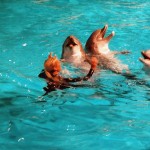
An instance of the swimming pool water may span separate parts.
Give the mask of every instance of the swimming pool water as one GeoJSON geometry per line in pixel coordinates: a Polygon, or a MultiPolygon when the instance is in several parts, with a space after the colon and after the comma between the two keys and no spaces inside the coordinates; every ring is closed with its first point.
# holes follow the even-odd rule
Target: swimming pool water
{"type": "MultiPolygon", "coordinates": [[[[86,1],[72,0],[68,0],[64,1],[60,0],[55,1],[51,0],[23,0],[19,1],[1,0],[0,5],[0,74],[1,81],[0,84],[0,144],[1,150],[13,149],[18,150],[22,149],[39,150],[130,150],[146,150],[150,149],[150,115],[149,111],[150,107],[150,85],[149,76],[142,70],[143,66],[139,60],[140,51],[150,49],[149,31],[150,33],[150,11],[149,7],[150,3],[148,0],[114,0],[109,0],[105,1],[101,0],[86,1]],[[86,83],[88,87],[78,88],[72,88],[61,91],[60,90],[50,93],[48,96],[40,97],[45,92],[41,89],[47,84],[37,76],[43,67],[43,62],[51,51],[60,58],[62,49],[62,44],[68,35],[75,35],[84,45],[90,34],[95,30],[104,26],[107,23],[109,27],[107,33],[108,34],[115,30],[115,35],[109,45],[111,50],[129,50],[131,54],[117,57],[124,63],[128,64],[132,73],[136,75],[135,79],[129,79],[111,72],[103,70],[86,83]]],[[[65,68],[75,71],[70,66],[66,65],[65,68]]]]}

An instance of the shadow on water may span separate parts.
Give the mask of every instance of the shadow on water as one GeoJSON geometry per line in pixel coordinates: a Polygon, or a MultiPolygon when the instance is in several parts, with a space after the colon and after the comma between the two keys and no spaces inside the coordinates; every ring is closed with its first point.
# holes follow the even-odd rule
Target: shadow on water
{"type": "Polygon", "coordinates": [[[49,92],[47,96],[39,96],[37,99],[36,103],[51,101],[52,106],[53,105],[62,105],[68,102],[75,103],[77,103],[79,97],[83,99],[82,100],[80,99],[80,101],[88,103],[92,105],[104,105],[113,106],[119,103],[124,103],[126,104],[132,101],[136,101],[138,100],[136,96],[140,96],[138,97],[144,99],[148,98],[146,96],[149,92],[150,83],[145,79],[139,77],[137,72],[136,75],[133,74],[129,75],[125,74],[121,75],[116,74],[118,75],[111,74],[104,77],[103,76],[97,77],[94,82],[89,82],[86,84],[77,84],[75,88],[71,88],[63,90],[57,90],[50,93],[49,92]],[[139,90],[141,90],[141,94],[139,94],[139,90]],[[109,81],[107,80],[109,77],[109,81]],[[145,98],[144,97],[143,95],[145,95],[145,98]]]}
{"type": "Polygon", "coordinates": [[[149,92],[150,85],[149,81],[145,78],[141,78],[141,75],[140,78],[137,72],[136,74],[138,75],[131,74],[133,75],[122,74],[124,75],[115,75],[111,74],[103,77],[103,74],[101,78],[96,80],[94,87],[96,88],[96,92],[93,94],[92,94],[91,98],[95,98],[98,100],[105,100],[110,102],[110,105],[115,105],[121,102],[122,104],[124,103],[126,104],[132,101],[137,101],[140,99],[148,100],[147,96],[149,92]]]}
{"type": "MultiPolygon", "coordinates": [[[[3,127],[0,132],[3,137],[4,148],[9,140],[13,143],[18,142],[18,147],[23,148],[27,147],[27,145],[32,147],[38,145],[38,146],[54,148],[59,149],[64,142],[64,138],[67,142],[65,146],[69,146],[68,143],[71,137],[72,143],[77,140],[82,143],[85,138],[87,143],[86,137],[90,135],[94,137],[94,134],[101,135],[105,137],[110,136],[115,137],[115,134],[120,132],[126,134],[118,127],[123,126],[128,126],[128,120],[130,120],[130,114],[132,115],[134,111],[128,110],[123,110],[124,112],[122,114],[122,110],[116,106],[119,101],[122,104],[132,101],[136,100],[133,95],[136,94],[132,91],[138,92],[137,86],[141,87],[146,86],[147,82],[144,82],[136,77],[130,77],[130,78],[119,75],[116,80],[113,79],[117,77],[112,77],[108,85],[107,78],[99,79],[91,84],[85,84],[82,88],[80,85],[76,88],[72,88],[63,90],[58,90],[50,93],[44,97],[39,96],[42,92],[38,90],[34,89],[30,89],[30,92],[24,93],[24,90],[19,93],[11,92],[4,93],[12,96],[4,97],[0,100],[3,103],[0,105],[2,114],[6,116],[1,118],[3,127]],[[57,140],[57,147],[53,144],[57,140]],[[7,111],[3,108],[7,105],[7,111]],[[121,120],[123,116],[124,120],[121,120]],[[39,139],[43,139],[40,142],[39,139]]],[[[13,144],[10,146],[13,147],[13,144]]],[[[10,145],[6,146],[9,147],[10,145]]]]}
{"type": "MultiPolygon", "coordinates": [[[[150,88],[150,85],[147,80],[143,79],[141,79],[136,75],[132,74],[134,75],[130,74],[132,75],[124,74],[123,75],[127,80],[132,81],[136,84],[134,85],[144,86],[150,88]]],[[[140,73],[135,73],[138,74],[140,73]]]]}

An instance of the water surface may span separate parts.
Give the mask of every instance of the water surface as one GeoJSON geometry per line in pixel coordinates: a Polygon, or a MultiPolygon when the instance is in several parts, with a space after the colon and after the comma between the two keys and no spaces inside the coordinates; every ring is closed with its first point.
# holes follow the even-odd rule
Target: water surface
{"type": "MultiPolygon", "coordinates": [[[[1,150],[14,149],[64,150],[111,150],[128,150],[148,150],[150,147],[150,122],[149,120],[150,116],[149,111],[150,105],[149,76],[143,70],[143,65],[138,60],[141,56],[140,52],[149,48],[150,17],[149,1],[136,0],[118,0],[114,1],[110,0],[105,1],[99,0],[88,1],[70,0],[65,1],[35,0],[25,1],[9,0],[0,1],[0,54],[0,76],[1,80],[0,85],[0,125],[0,136],[1,150]],[[51,51],[60,58],[62,49],[62,45],[65,39],[69,35],[75,35],[84,45],[87,39],[93,31],[104,26],[106,23],[109,27],[107,33],[108,34],[115,30],[115,36],[110,43],[110,49],[119,51],[124,50],[129,50],[131,54],[124,56],[117,56],[122,62],[128,64],[131,71],[137,77],[132,79],[103,70],[88,82],[85,82],[89,86],[82,88],[72,88],[61,91],[59,90],[51,93],[47,96],[41,97],[44,92],[42,88],[46,85],[45,81],[38,78],[39,73],[43,67],[43,62],[51,51]]],[[[66,65],[65,68],[73,70],[70,66],[66,65]]]]}

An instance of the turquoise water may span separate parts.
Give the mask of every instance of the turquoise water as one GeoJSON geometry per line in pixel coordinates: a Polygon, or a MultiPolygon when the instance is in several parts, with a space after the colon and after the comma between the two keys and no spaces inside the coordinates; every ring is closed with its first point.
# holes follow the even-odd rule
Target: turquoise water
{"type": "MultiPolygon", "coordinates": [[[[101,0],[84,1],[74,0],[59,1],[41,0],[1,0],[0,5],[0,82],[0,138],[1,150],[15,149],[16,150],[28,149],[33,150],[100,150],[150,150],[150,97],[149,99],[150,89],[149,77],[143,70],[143,65],[139,62],[140,52],[150,48],[150,42],[149,38],[150,28],[150,16],[149,1],[135,0],[109,0],[105,1],[101,0]],[[117,56],[124,63],[128,64],[132,73],[137,75],[137,79],[128,79],[123,76],[115,74],[109,71],[102,70],[99,74],[95,74],[91,81],[86,83],[89,86],[82,88],[73,88],[52,92],[47,96],[41,97],[44,91],[42,89],[47,83],[37,77],[43,67],[43,63],[50,51],[57,55],[60,58],[63,43],[66,37],[72,34],[79,38],[83,45],[93,31],[104,26],[106,24],[110,25],[106,34],[109,34],[115,30],[115,36],[111,41],[109,46],[111,50],[130,50],[131,54],[124,56],[117,56]]],[[[66,69],[72,69],[70,66],[66,65],[66,69]]]]}

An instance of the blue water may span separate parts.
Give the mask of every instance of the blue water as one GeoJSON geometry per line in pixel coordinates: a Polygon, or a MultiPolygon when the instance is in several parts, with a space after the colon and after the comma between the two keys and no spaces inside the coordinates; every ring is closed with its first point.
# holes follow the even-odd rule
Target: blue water
{"type": "MultiPolygon", "coordinates": [[[[6,150],[10,149],[19,150],[93,150],[149,150],[150,148],[150,86],[149,76],[142,70],[143,66],[139,60],[141,56],[140,51],[150,49],[150,40],[149,36],[150,30],[150,0],[109,0],[105,1],[101,0],[81,0],[68,0],[64,1],[60,0],[55,1],[51,0],[0,0],[0,85],[0,150],[6,150]],[[110,43],[110,49],[119,51],[128,49],[131,53],[125,56],[117,56],[122,62],[129,65],[130,71],[138,77],[135,79],[128,79],[123,76],[115,74],[109,71],[102,70],[99,74],[95,74],[91,81],[86,83],[88,87],[66,89],[62,91],[59,90],[51,93],[47,96],[41,97],[44,92],[42,88],[46,85],[45,81],[37,77],[43,66],[43,62],[51,51],[60,58],[62,49],[62,45],[66,37],[71,34],[77,37],[84,45],[91,33],[98,28],[102,28],[106,23],[109,27],[107,33],[108,34],[115,30],[115,36],[110,43]]],[[[72,69],[70,66],[66,65],[66,69],[72,69]]]]}

